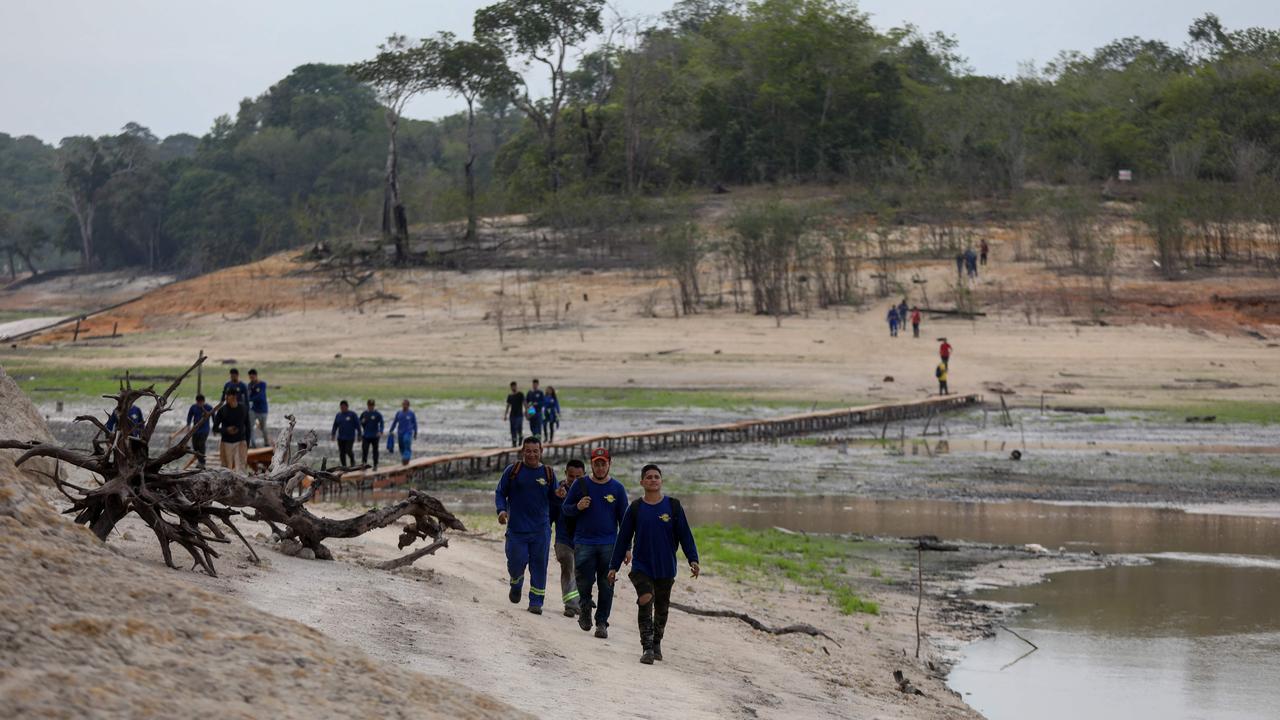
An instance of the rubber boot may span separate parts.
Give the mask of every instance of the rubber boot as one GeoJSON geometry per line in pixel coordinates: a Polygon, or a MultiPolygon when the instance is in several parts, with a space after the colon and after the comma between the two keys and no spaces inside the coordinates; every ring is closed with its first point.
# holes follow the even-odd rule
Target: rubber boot
{"type": "Polygon", "coordinates": [[[638,623],[642,649],[641,663],[651,665],[655,662],[654,645],[654,629],[653,606],[652,602],[640,605],[638,611],[638,623]]]}
{"type": "Polygon", "coordinates": [[[663,659],[661,648],[661,644],[663,637],[668,616],[668,612],[658,612],[655,607],[654,617],[652,643],[652,648],[654,659],[661,662],[663,659]]]}

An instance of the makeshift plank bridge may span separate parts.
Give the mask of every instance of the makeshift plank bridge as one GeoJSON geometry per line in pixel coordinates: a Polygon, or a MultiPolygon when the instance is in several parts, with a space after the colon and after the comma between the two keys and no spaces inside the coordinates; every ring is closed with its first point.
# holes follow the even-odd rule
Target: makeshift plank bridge
{"type": "MultiPolygon", "coordinates": [[[[782,437],[804,435],[862,425],[871,425],[928,417],[980,404],[983,397],[973,394],[935,397],[912,402],[872,405],[705,426],[675,427],[626,433],[583,436],[544,444],[543,461],[555,466],[572,457],[586,458],[593,447],[605,447],[614,456],[717,444],[771,441],[782,437]]],[[[319,495],[342,494],[346,491],[379,489],[403,484],[497,473],[519,458],[520,448],[501,447],[414,459],[406,465],[390,465],[379,469],[351,472],[343,476],[343,487],[319,495]]]]}

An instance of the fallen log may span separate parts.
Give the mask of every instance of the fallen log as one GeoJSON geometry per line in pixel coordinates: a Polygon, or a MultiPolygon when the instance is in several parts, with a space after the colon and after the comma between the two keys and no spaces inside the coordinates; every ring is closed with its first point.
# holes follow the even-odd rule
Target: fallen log
{"type": "Polygon", "coordinates": [[[1059,412],[1085,414],[1095,415],[1106,414],[1105,408],[1100,406],[1050,406],[1048,409],[1052,411],[1059,412]]]}
{"type": "Polygon", "coordinates": [[[108,432],[104,421],[87,415],[75,419],[98,427],[89,452],[34,441],[0,440],[0,448],[26,451],[15,461],[18,466],[35,457],[50,457],[90,471],[98,480],[98,487],[79,487],[54,476],[55,487],[72,503],[66,512],[105,542],[120,521],[131,513],[139,516],[155,534],[167,566],[175,568],[171,547],[175,543],[190,554],[194,566],[216,577],[214,544],[231,543],[222,526],[242,541],[256,561],[256,553],[232,521],[236,515],[267,523],[281,540],[296,540],[320,559],[333,559],[330,550],[322,543],[329,538],[351,538],[391,524],[407,515],[414,519],[401,531],[400,549],[426,537],[438,541],[430,551],[420,553],[406,563],[448,545],[439,543],[445,529],[466,530],[465,526],[434,497],[412,489],[400,502],[344,520],[313,515],[306,506],[323,483],[336,483],[346,467],[331,471],[312,468],[300,462],[317,441],[313,432],[294,444],[294,418],[287,415],[288,425],[278,436],[269,467],[255,474],[219,468],[192,471],[171,469],[167,466],[193,453],[188,444],[192,434],[205,418],[193,423],[177,442],[153,457],[149,445],[160,417],[171,409],[170,398],[187,376],[206,361],[203,355],[161,395],[151,388],[135,389],[127,375],[118,395],[106,396],[116,401],[117,428],[108,432]],[[140,426],[130,420],[128,410],[143,397],[154,399],[154,408],[140,426]],[[301,488],[308,477],[313,481],[308,489],[301,488]]]}
{"type": "Polygon", "coordinates": [[[936,315],[956,316],[967,317],[985,317],[988,315],[984,312],[946,309],[924,308],[919,308],[920,312],[936,315]]]}
{"type": "Polygon", "coordinates": [[[671,601],[669,607],[695,616],[738,619],[746,623],[755,629],[775,636],[779,635],[799,633],[815,637],[822,637],[841,647],[840,643],[825,632],[811,625],[803,623],[789,625],[782,627],[771,627],[745,613],[728,610],[713,610],[703,609],[671,601]]]}

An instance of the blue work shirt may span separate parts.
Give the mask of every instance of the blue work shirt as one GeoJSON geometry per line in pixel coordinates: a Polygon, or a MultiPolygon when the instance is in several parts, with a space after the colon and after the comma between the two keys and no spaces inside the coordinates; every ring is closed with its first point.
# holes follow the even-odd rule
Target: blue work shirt
{"type": "Polygon", "coordinates": [[[348,410],[340,412],[336,415],[331,431],[331,435],[336,435],[339,440],[354,440],[357,435],[357,431],[359,427],[359,420],[357,415],[352,411],[348,410]]]}
{"type": "Polygon", "coordinates": [[[611,477],[604,483],[599,483],[587,476],[577,481],[567,495],[560,510],[568,517],[577,519],[574,537],[574,545],[609,545],[616,541],[618,527],[628,506],[626,488],[618,481],[611,477]],[[591,497],[591,503],[586,510],[578,510],[577,503],[584,497],[591,497]]]}
{"type": "Polygon", "coordinates": [[[252,412],[260,414],[267,414],[269,409],[267,394],[267,384],[263,381],[259,381],[248,385],[249,406],[252,412]]]}
{"type": "Polygon", "coordinates": [[[551,507],[559,502],[556,492],[558,482],[552,469],[544,465],[534,468],[522,464],[516,477],[511,477],[514,465],[505,468],[495,491],[496,512],[508,512],[507,534],[531,535],[541,533],[550,534],[551,507]]]}
{"type": "Polygon", "coordinates": [[[213,406],[207,403],[202,404],[198,403],[192,403],[188,412],[186,424],[189,426],[195,425],[194,436],[210,435],[213,406]]]}
{"type": "MultiPolygon", "coordinates": [[[[143,415],[140,409],[135,406],[131,406],[127,413],[132,426],[131,437],[140,437],[144,423],[143,415]]],[[[107,432],[114,432],[118,422],[117,412],[113,411],[106,424],[107,432]]]]}
{"type": "Polygon", "coordinates": [[[632,570],[654,579],[676,578],[676,548],[681,547],[689,563],[698,562],[698,554],[691,529],[681,506],[665,495],[658,503],[651,505],[638,498],[624,516],[610,565],[613,570],[620,569],[627,551],[632,550],[632,570]]]}
{"type": "Polygon", "coordinates": [[[410,435],[416,437],[418,429],[416,416],[412,410],[401,410],[396,413],[393,419],[390,430],[391,434],[410,435]]]}
{"type": "Polygon", "coordinates": [[[222,398],[225,399],[228,394],[235,393],[238,397],[238,404],[243,407],[248,407],[248,389],[245,383],[228,381],[224,385],[222,398]]]}
{"type": "Polygon", "coordinates": [[[376,410],[366,410],[359,416],[359,422],[362,429],[362,438],[376,438],[384,431],[384,420],[382,414],[376,410]]]}

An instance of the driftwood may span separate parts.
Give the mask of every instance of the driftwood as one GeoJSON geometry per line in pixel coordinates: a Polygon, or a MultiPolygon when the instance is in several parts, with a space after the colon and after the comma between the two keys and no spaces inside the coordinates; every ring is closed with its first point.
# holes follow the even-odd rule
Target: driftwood
{"type": "Polygon", "coordinates": [[[314,515],[305,506],[324,482],[338,482],[340,472],[312,468],[300,461],[315,444],[314,431],[294,443],[294,418],[287,415],[288,427],[278,434],[270,467],[256,475],[219,468],[192,471],[167,469],[169,465],[194,452],[188,446],[198,420],[173,445],[153,456],[149,446],[160,417],[171,409],[170,399],[185,378],[207,360],[203,355],[160,395],[151,388],[135,389],[126,375],[118,395],[103,396],[116,401],[117,428],[109,432],[102,420],[88,415],[76,418],[99,428],[89,452],[33,441],[0,440],[0,448],[25,450],[15,463],[19,465],[34,457],[48,457],[88,470],[98,477],[98,487],[79,487],[54,476],[54,484],[72,504],[66,511],[104,542],[122,519],[133,512],[154,531],[167,565],[176,568],[170,547],[175,543],[188,552],[195,566],[216,577],[214,544],[229,543],[224,527],[242,541],[256,560],[256,554],[231,520],[242,513],[247,520],[267,522],[279,539],[294,539],[321,559],[333,559],[323,542],[330,538],[351,538],[409,516],[413,519],[402,531],[399,544],[402,549],[420,539],[440,540],[445,529],[466,530],[465,526],[434,497],[412,489],[400,502],[347,519],[337,520],[314,515]],[[134,426],[127,412],[141,398],[152,398],[156,404],[141,426],[134,426]],[[302,487],[306,478],[312,480],[308,489],[302,487]]]}
{"type": "Polygon", "coordinates": [[[780,635],[798,633],[828,639],[836,645],[841,646],[839,642],[823,631],[811,625],[803,623],[789,625],[782,627],[771,627],[745,613],[728,610],[713,610],[703,609],[675,602],[670,602],[669,607],[695,616],[739,619],[759,631],[774,635],[780,635]]]}

